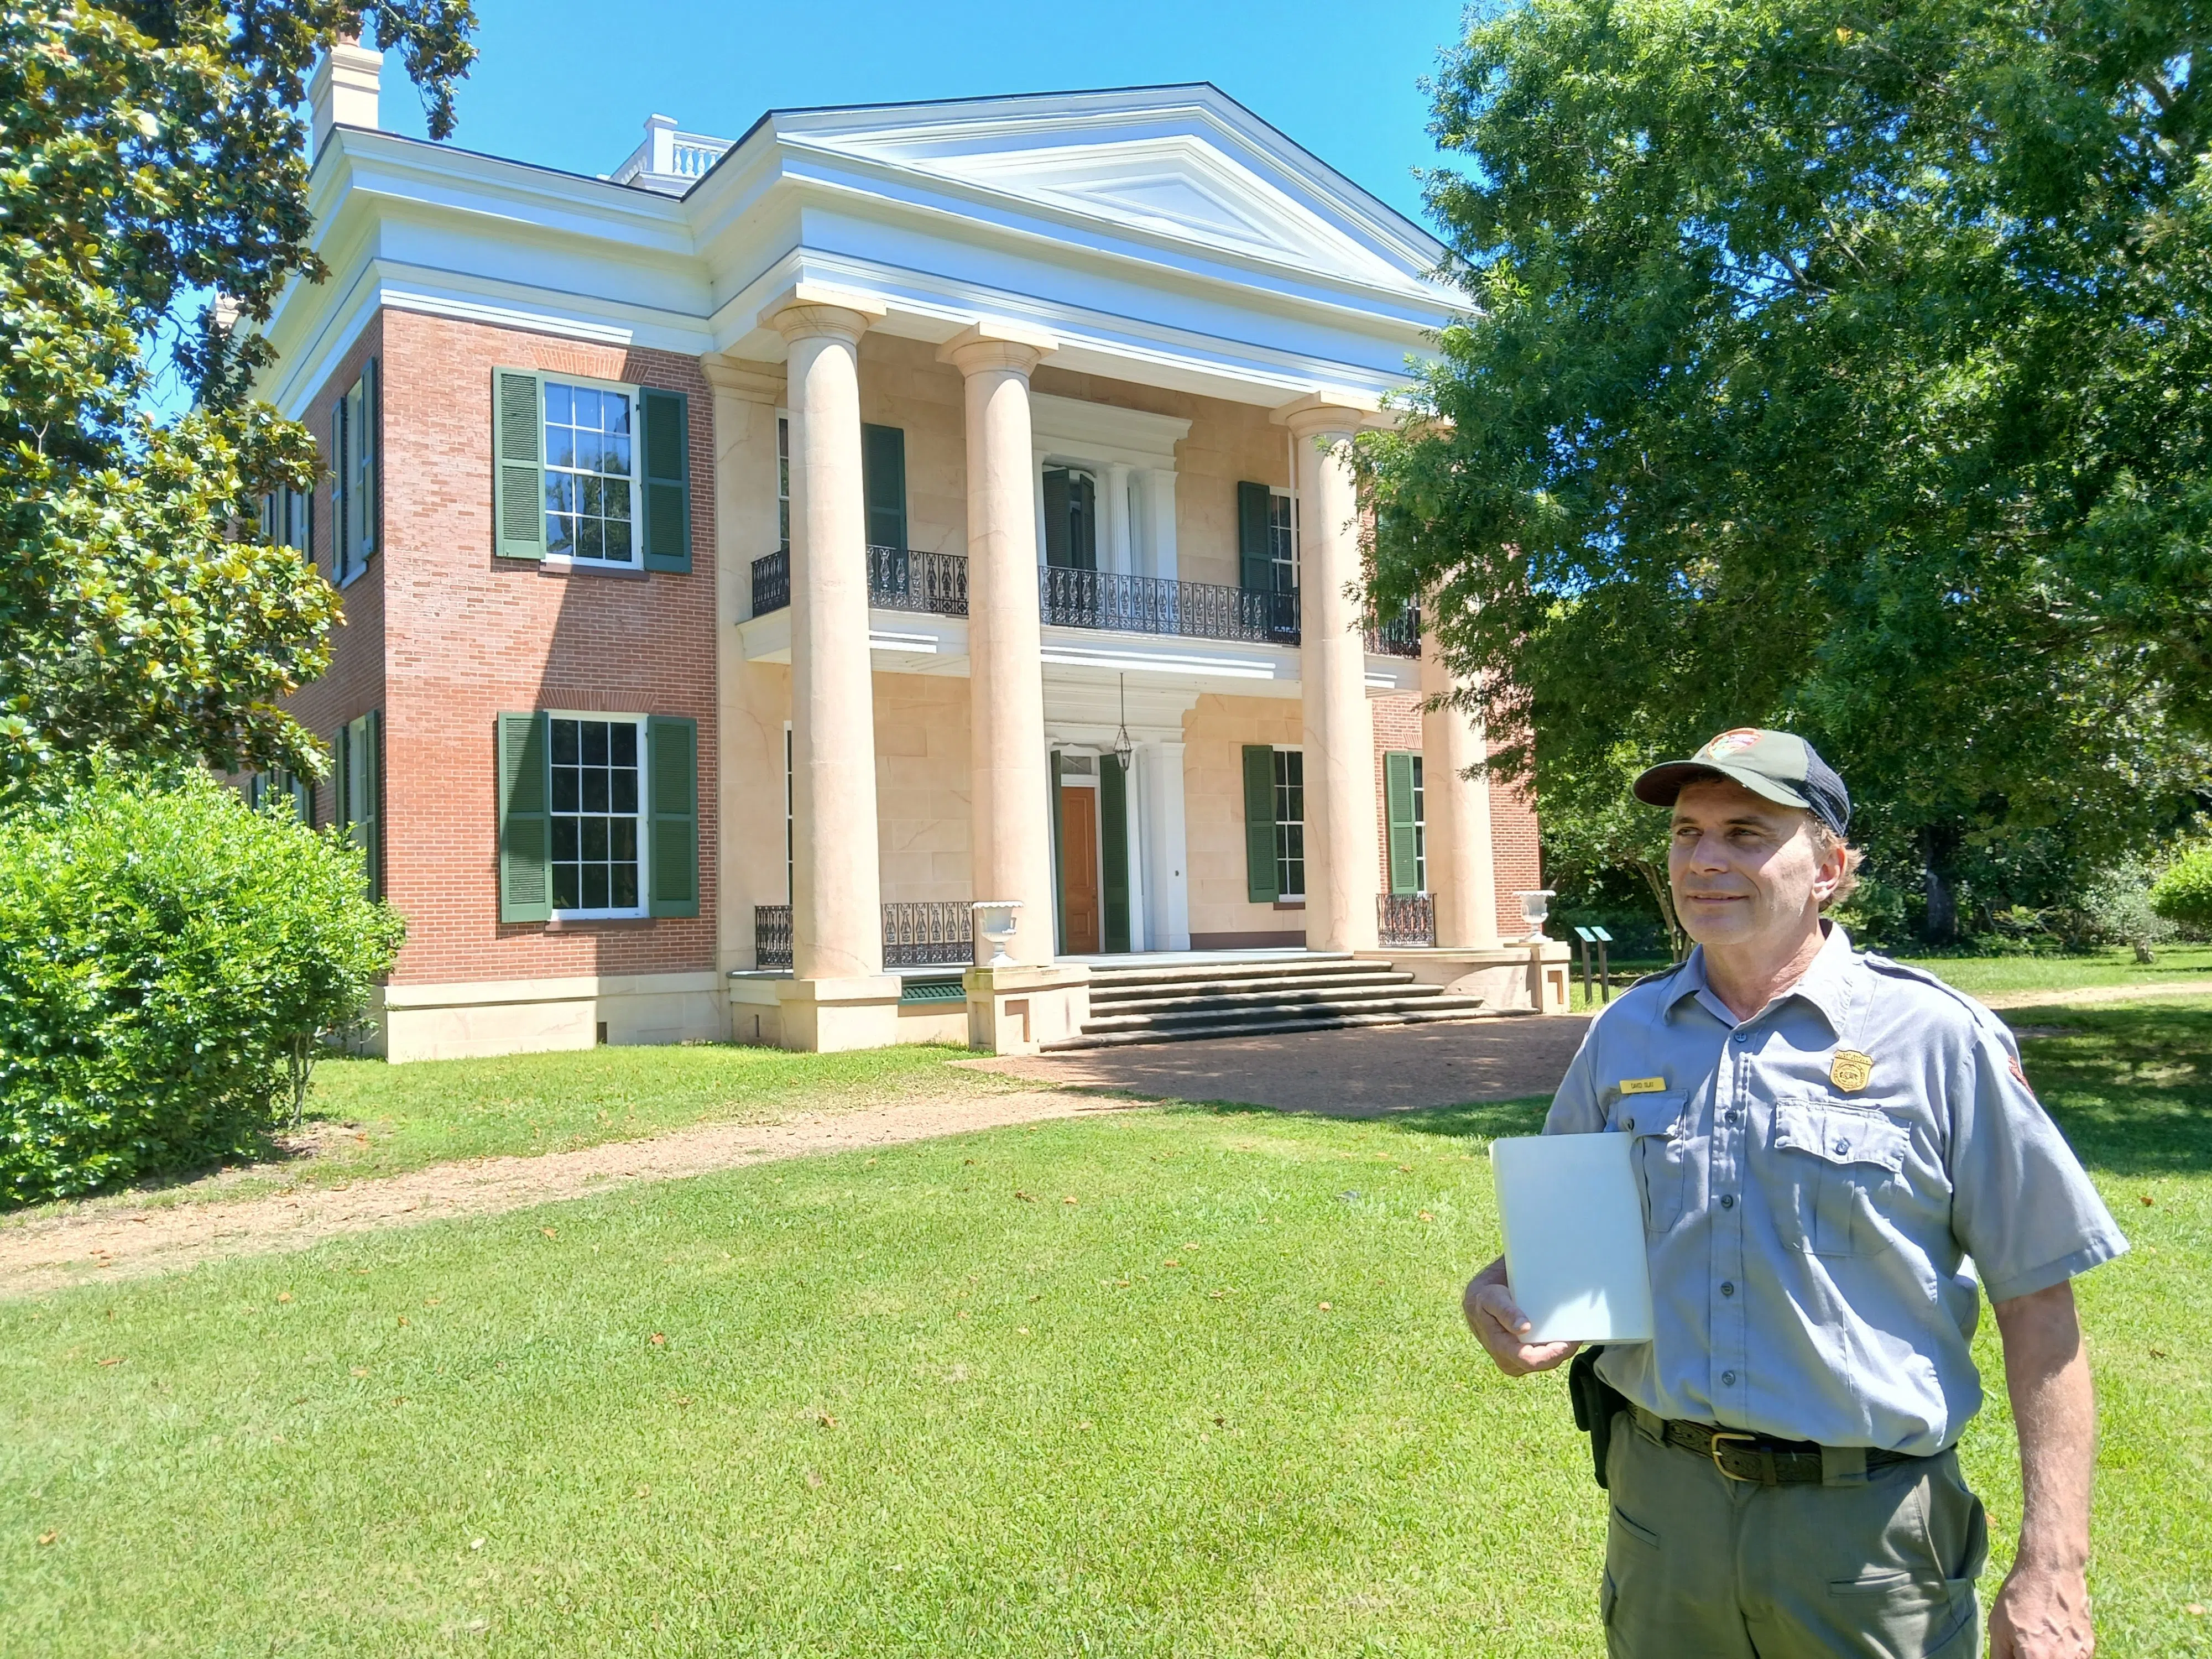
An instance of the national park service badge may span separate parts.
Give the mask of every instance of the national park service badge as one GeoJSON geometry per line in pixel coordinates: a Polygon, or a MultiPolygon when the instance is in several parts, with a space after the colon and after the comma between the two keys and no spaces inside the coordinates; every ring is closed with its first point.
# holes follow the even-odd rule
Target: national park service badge
{"type": "Polygon", "coordinates": [[[1856,1093],[1866,1086],[1870,1079],[1873,1060],[1871,1056],[1857,1051],[1839,1049],[1832,1058],[1830,1074],[1832,1086],[1841,1093],[1856,1093]]]}

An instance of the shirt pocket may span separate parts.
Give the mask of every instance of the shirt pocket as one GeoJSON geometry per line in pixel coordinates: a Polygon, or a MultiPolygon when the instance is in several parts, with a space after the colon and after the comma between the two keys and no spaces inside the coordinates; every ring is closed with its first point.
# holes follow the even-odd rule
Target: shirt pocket
{"type": "Polygon", "coordinates": [[[1608,1113],[1608,1129],[1634,1137],[1633,1157],[1644,1200],[1647,1236],[1656,1237],[1669,1231],[1680,1222],[1685,1206],[1690,1156],[1684,1112],[1689,1097],[1686,1091],[1620,1097],[1608,1113]]]}
{"type": "Polygon", "coordinates": [[[1882,1191],[1899,1181],[1910,1146],[1909,1130],[1881,1113],[1823,1097],[1779,1100],[1773,1104],[1768,1150],[1760,1171],[1784,1243],[1791,1248],[1821,1256],[1873,1255],[1889,1249],[1889,1234],[1881,1221],[1882,1191]]]}

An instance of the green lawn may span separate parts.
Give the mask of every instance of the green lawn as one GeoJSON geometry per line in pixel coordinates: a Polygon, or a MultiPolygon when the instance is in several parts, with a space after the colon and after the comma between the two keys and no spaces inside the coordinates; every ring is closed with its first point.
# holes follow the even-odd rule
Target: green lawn
{"type": "Polygon", "coordinates": [[[317,1065],[305,1120],[313,1154],[260,1165],[216,1185],[175,1184],[92,1200],[95,1203],[181,1202],[239,1196],[299,1184],[333,1185],[464,1158],[564,1151],[712,1121],[766,1122],[800,1113],[836,1112],[921,1098],[944,1099],[1020,1088],[1014,1080],[948,1064],[970,1056],[966,1049],[921,1044],[842,1054],[801,1054],[761,1048],[703,1045],[627,1047],[389,1066],[379,1060],[337,1058],[317,1065]]]}
{"type": "MultiPolygon", "coordinates": [[[[2152,965],[2136,963],[2131,949],[2116,948],[2064,956],[1901,957],[1896,958],[1927,971],[1976,996],[2126,986],[2197,982],[2212,993],[2212,945],[2191,945],[2158,948],[2152,965]]],[[[1613,963],[1615,995],[1638,975],[1660,970],[1668,964],[1658,961],[1616,962],[1613,963]]],[[[1583,994],[1577,957],[1571,1004],[1577,1012],[1602,1006],[1601,996],[1583,994]]],[[[1593,955],[1593,986],[1596,977],[1593,955]]]]}
{"type": "MultiPolygon", "coordinates": [[[[390,1231],[160,1280],[0,1307],[0,1652],[266,1654],[1582,1654],[1598,1650],[1594,1596],[1605,1513],[1556,1377],[1516,1384],[1495,1376],[1457,1322],[1458,1285],[1496,1246],[1481,1136],[1534,1127],[1534,1103],[1356,1123],[1239,1110],[1152,1110],[743,1170],[477,1221],[390,1231]]],[[[2107,1655],[2212,1655],[2212,1622],[2185,1610],[2212,1601],[2212,1000],[2053,1012],[2067,1033],[2030,1043],[2028,1070],[2076,1139],[2138,1248],[2083,1283],[2106,1415],[2096,1589],[2107,1655]]],[[[1968,1437],[1967,1461],[1996,1515],[2001,1560],[2020,1510],[2007,1423],[1994,1407],[1968,1437]]]]}

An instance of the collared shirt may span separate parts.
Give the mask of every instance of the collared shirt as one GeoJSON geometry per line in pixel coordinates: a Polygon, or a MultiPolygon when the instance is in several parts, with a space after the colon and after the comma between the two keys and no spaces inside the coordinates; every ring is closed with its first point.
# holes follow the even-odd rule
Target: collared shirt
{"type": "Polygon", "coordinates": [[[1544,1132],[1633,1134],[1656,1321],[1652,1343],[1607,1347],[1598,1368],[1616,1389],[1654,1413],[1783,1437],[1930,1455],[1955,1441],[1983,1399],[1969,1345],[1979,1314],[1975,1272],[1994,1303],[2049,1287],[2122,1253],[2128,1246],[2076,1158],[2026,1083],[2011,1033],[1987,1010],[1928,975],[1853,949],[1842,927],[1827,923],[1828,939],[1800,982],[1741,1023],[1708,987],[1701,949],[1677,970],[1632,988],[1593,1023],[1553,1101],[1544,1132]]]}

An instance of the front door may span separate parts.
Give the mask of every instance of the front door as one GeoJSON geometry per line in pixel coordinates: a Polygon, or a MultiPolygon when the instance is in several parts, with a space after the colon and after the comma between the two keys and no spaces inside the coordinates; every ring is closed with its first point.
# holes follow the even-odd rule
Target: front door
{"type": "Polygon", "coordinates": [[[1101,950],[1101,910],[1098,877],[1098,829],[1096,787],[1063,786],[1060,791],[1061,866],[1062,876],[1061,910],[1066,951],[1071,954],[1096,954],[1101,950]]]}

